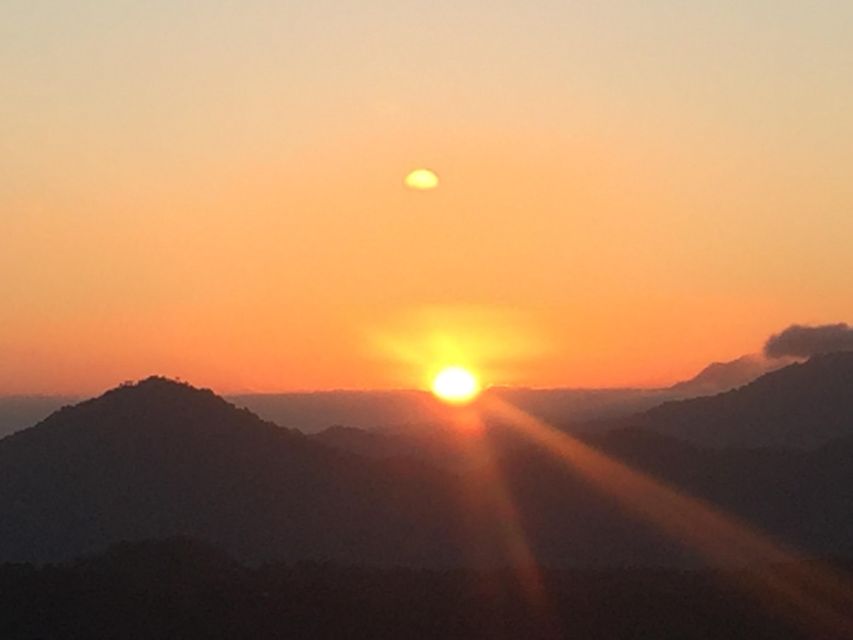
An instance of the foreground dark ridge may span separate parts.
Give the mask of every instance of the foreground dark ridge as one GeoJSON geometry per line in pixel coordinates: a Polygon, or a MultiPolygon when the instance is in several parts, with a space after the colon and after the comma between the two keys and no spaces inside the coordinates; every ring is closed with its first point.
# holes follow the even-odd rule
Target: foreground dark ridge
{"type": "MultiPolygon", "coordinates": [[[[468,639],[571,638],[616,640],[642,638],[668,639],[787,640],[811,638],[809,631],[785,624],[779,617],[739,598],[727,585],[742,579],[741,572],[681,571],[618,569],[603,571],[543,571],[546,601],[535,607],[526,601],[513,571],[435,571],[349,567],[331,564],[267,565],[255,568],[244,567],[216,549],[187,538],[119,545],[103,554],[60,566],[0,565],[0,636],[6,640],[41,638],[181,638],[185,639],[346,638],[468,639]]],[[[838,565],[839,570],[849,572],[853,567],[838,565]]]]}

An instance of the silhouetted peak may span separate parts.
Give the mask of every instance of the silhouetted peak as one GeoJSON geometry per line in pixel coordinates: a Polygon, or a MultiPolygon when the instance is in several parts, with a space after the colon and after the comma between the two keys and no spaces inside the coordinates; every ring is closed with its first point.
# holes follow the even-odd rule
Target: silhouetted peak
{"type": "Polygon", "coordinates": [[[193,400],[198,401],[202,398],[215,399],[225,403],[212,390],[204,388],[197,388],[186,382],[161,376],[151,376],[142,380],[125,382],[118,386],[105,392],[100,398],[105,399],[119,398],[126,399],[174,400],[181,401],[193,400]]]}
{"type": "Polygon", "coordinates": [[[705,367],[693,378],[672,385],[670,389],[680,394],[693,395],[708,395],[723,392],[740,387],[753,381],[762,375],[790,364],[790,359],[770,359],[758,354],[749,354],[728,362],[714,362],[705,367]]]}
{"type": "Polygon", "coordinates": [[[59,413],[84,415],[111,414],[116,417],[135,418],[149,418],[183,415],[200,417],[219,412],[231,412],[238,411],[235,407],[208,389],[199,389],[187,383],[158,376],[153,376],[137,382],[127,382],[106,392],[100,396],[63,409],[59,413]]]}
{"type": "MultiPolygon", "coordinates": [[[[802,362],[795,362],[783,367],[767,372],[745,386],[722,393],[713,397],[734,397],[748,393],[753,393],[757,390],[782,385],[790,385],[817,384],[833,387],[839,382],[853,381],[853,352],[838,352],[816,355],[802,362]]],[[[685,405],[696,402],[709,401],[714,398],[690,399],[669,401],[648,411],[655,414],[661,407],[681,405],[685,405]]]]}
{"type": "Polygon", "coordinates": [[[849,434],[853,423],[853,352],[838,352],[817,355],[804,362],[797,362],[763,375],[747,385],[717,395],[666,402],[633,419],[631,423],[694,440],[702,444],[734,446],[817,446],[829,440],[849,434]]]}
{"type": "Polygon", "coordinates": [[[264,421],[248,410],[235,406],[208,389],[199,389],[185,382],[158,376],[153,376],[136,382],[125,383],[95,398],[62,408],[34,427],[16,433],[10,438],[36,438],[40,434],[63,432],[81,437],[102,437],[108,433],[127,432],[175,434],[203,434],[249,432],[262,432],[293,436],[295,432],[264,421]]]}

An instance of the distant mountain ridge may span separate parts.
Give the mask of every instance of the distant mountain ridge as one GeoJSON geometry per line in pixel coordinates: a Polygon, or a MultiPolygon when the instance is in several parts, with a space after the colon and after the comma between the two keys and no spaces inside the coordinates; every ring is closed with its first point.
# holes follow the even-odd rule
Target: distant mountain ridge
{"type": "Polygon", "coordinates": [[[639,415],[626,419],[623,423],[671,435],[704,445],[743,447],[778,446],[787,447],[817,447],[835,438],[853,436],[853,352],[840,352],[814,356],[805,362],[792,364],[765,374],[747,385],[718,395],[666,402],[639,415]]]}
{"type": "MultiPolygon", "coordinates": [[[[730,362],[712,364],[691,380],[676,386],[697,393],[703,388],[733,385],[744,380],[751,381],[722,393],[663,400],[651,408],[628,416],[589,422],[578,422],[562,419],[559,409],[563,405],[557,398],[546,412],[535,391],[503,390],[502,398],[521,408],[538,407],[540,413],[552,416],[547,421],[567,432],[590,436],[628,428],[637,428],[678,438],[686,442],[713,447],[817,447],[833,439],[853,435],[853,352],[817,356],[804,363],[784,361],[765,361],[747,357],[730,362]],[[768,369],[767,373],[754,379],[755,372],[768,369]]],[[[452,454],[452,435],[439,428],[365,430],[348,427],[336,426],[309,437],[330,446],[377,459],[413,453],[432,460],[452,454]]]]}
{"type": "Polygon", "coordinates": [[[758,354],[751,354],[726,362],[714,362],[708,365],[692,378],[672,385],[669,390],[684,396],[700,396],[711,395],[728,391],[747,384],[765,374],[791,364],[791,360],[786,358],[771,359],[758,354]]]}
{"type": "MultiPolygon", "coordinates": [[[[257,394],[226,396],[236,405],[248,408],[265,419],[281,424],[298,428],[306,433],[316,433],[337,425],[362,429],[387,428],[391,429],[440,425],[448,420],[449,412],[448,407],[436,399],[430,392],[422,390],[397,390],[393,391],[321,391],[308,393],[257,394]]],[[[508,387],[493,387],[489,391],[546,420],[567,420],[575,422],[626,415],[654,406],[667,399],[684,396],[683,394],[659,389],[535,389],[508,387]]]]}
{"type": "MultiPolygon", "coordinates": [[[[226,394],[227,400],[240,407],[244,407],[266,420],[309,433],[316,433],[337,425],[363,429],[408,427],[440,424],[447,419],[447,408],[425,390],[363,391],[341,390],[309,392],[226,394]]],[[[692,378],[663,389],[623,388],[610,389],[494,387],[492,391],[517,406],[545,420],[564,424],[585,422],[626,416],[650,408],[667,400],[713,394],[746,384],[768,370],[786,364],[785,359],[773,360],[750,354],[729,362],[713,363],[692,378]]],[[[80,398],[72,396],[0,396],[0,438],[36,424],[61,407],[78,402],[80,398]]]]}
{"type": "MultiPolygon", "coordinates": [[[[759,354],[749,354],[731,361],[711,363],[693,377],[664,388],[558,388],[492,387],[488,391],[544,420],[565,425],[627,416],[653,407],[668,400],[715,394],[747,384],[765,373],[790,364],[791,358],[767,358],[759,354]]],[[[359,429],[398,428],[439,424],[447,419],[447,407],[436,401],[429,392],[418,390],[397,390],[393,391],[324,391],[308,393],[250,394],[227,396],[229,400],[279,424],[297,427],[307,433],[317,433],[334,426],[354,427],[359,429]]]]}

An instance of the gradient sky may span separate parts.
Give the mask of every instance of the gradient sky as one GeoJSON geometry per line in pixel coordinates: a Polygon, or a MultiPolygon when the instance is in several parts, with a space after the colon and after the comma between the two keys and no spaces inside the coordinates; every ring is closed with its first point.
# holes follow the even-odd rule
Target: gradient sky
{"type": "Polygon", "coordinates": [[[0,17],[0,393],[97,391],[125,380],[159,372],[224,391],[422,386],[430,369],[451,360],[477,367],[488,382],[549,386],[655,385],[690,375],[707,363],[759,350],[767,335],[794,322],[832,322],[853,319],[853,3],[766,0],[603,2],[473,0],[89,1],[3,0],[0,17]],[[433,192],[404,189],[405,173],[422,165],[436,170],[443,183],[433,192]]]}

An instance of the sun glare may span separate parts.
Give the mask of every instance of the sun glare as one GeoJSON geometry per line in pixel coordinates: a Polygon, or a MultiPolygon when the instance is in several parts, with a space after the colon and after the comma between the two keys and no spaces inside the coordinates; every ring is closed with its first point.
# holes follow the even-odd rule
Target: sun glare
{"type": "Polygon", "coordinates": [[[465,368],[457,366],[443,368],[434,378],[432,384],[432,391],[437,397],[446,402],[454,404],[464,404],[473,400],[481,391],[480,383],[475,375],[465,368]]]}

